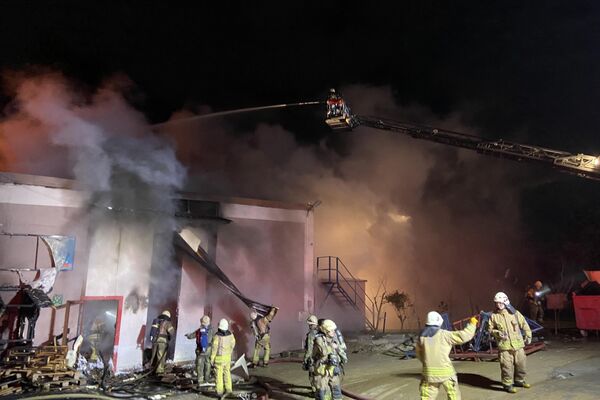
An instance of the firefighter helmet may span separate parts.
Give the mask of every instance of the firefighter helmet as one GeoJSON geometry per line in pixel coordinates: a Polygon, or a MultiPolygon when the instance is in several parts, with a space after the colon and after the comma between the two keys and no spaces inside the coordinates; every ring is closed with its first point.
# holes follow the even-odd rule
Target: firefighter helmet
{"type": "Polygon", "coordinates": [[[316,325],[318,324],[318,320],[316,316],[314,315],[310,315],[307,319],[306,321],[308,325],[316,325]]]}
{"type": "Polygon", "coordinates": [[[171,318],[171,314],[170,311],[166,310],[165,310],[160,314],[165,316],[167,316],[165,317],[171,318]]]}
{"type": "Polygon", "coordinates": [[[227,331],[229,327],[229,323],[228,320],[223,318],[223,319],[220,320],[218,325],[218,329],[222,331],[227,331]]]}
{"type": "Polygon", "coordinates": [[[325,319],[321,324],[321,330],[326,333],[334,332],[337,328],[336,324],[332,320],[328,319],[325,319]]]}
{"type": "Polygon", "coordinates": [[[441,326],[444,322],[442,317],[438,312],[434,311],[431,311],[427,314],[426,325],[431,326],[441,326]]]}
{"type": "Polygon", "coordinates": [[[494,301],[495,303],[499,303],[508,304],[509,302],[508,296],[503,292],[498,292],[494,297],[494,301]]]}
{"type": "Polygon", "coordinates": [[[205,315],[201,318],[200,323],[201,321],[201,325],[207,326],[210,325],[210,317],[206,315],[205,315]]]}

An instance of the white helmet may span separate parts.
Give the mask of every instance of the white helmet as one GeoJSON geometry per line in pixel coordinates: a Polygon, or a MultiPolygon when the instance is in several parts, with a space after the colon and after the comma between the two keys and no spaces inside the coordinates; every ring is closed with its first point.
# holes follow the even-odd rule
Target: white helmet
{"type": "Polygon", "coordinates": [[[333,320],[327,319],[325,319],[321,324],[321,330],[326,333],[333,332],[337,329],[337,327],[333,320]]]}
{"type": "Polygon", "coordinates": [[[494,303],[498,303],[509,304],[509,300],[507,295],[503,292],[498,292],[494,297],[494,303]]]}
{"type": "Polygon", "coordinates": [[[165,310],[160,314],[163,315],[169,318],[171,317],[171,315],[170,311],[166,310],[165,310]]]}
{"type": "Polygon", "coordinates": [[[310,315],[307,319],[307,321],[306,321],[308,325],[316,325],[318,324],[318,320],[316,316],[314,315],[310,315]]]}
{"type": "Polygon", "coordinates": [[[201,318],[200,323],[201,321],[201,325],[207,326],[210,325],[210,317],[206,315],[205,315],[201,318]]]}
{"type": "Polygon", "coordinates": [[[427,314],[426,325],[431,326],[441,326],[444,322],[442,317],[438,312],[434,311],[431,311],[427,314]]]}
{"type": "Polygon", "coordinates": [[[250,314],[250,318],[253,320],[255,320],[258,316],[258,314],[254,311],[253,310],[250,314]]]}
{"type": "Polygon", "coordinates": [[[218,329],[223,331],[227,331],[229,327],[229,323],[227,319],[224,318],[220,320],[218,325],[218,329]]]}

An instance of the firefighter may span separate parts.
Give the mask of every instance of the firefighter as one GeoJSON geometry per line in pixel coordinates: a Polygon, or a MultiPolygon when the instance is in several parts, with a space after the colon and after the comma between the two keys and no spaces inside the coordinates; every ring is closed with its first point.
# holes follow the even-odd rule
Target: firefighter
{"type": "Polygon", "coordinates": [[[303,369],[308,372],[309,380],[311,387],[311,391],[313,394],[316,393],[316,388],[314,380],[314,368],[312,364],[312,355],[314,344],[315,337],[318,333],[318,320],[316,316],[310,315],[307,320],[308,330],[305,338],[304,347],[305,352],[303,362],[303,369]]]}
{"type": "Polygon", "coordinates": [[[327,319],[322,322],[319,328],[320,332],[315,336],[312,354],[312,363],[314,371],[315,399],[319,400],[323,400],[331,398],[334,400],[342,399],[341,384],[342,365],[347,362],[347,357],[345,352],[339,345],[336,339],[336,333],[337,325],[331,320],[327,319]],[[329,398],[328,394],[329,390],[331,394],[329,398]]]}
{"type": "Polygon", "coordinates": [[[200,321],[200,328],[193,332],[186,334],[187,339],[195,339],[196,343],[196,369],[198,381],[198,385],[209,381],[211,370],[210,359],[211,347],[213,336],[213,331],[210,325],[210,316],[204,315],[200,321]]]}
{"type": "Polygon", "coordinates": [[[538,280],[534,284],[534,286],[529,288],[526,294],[528,304],[529,312],[529,318],[540,323],[543,323],[544,313],[543,300],[544,296],[543,291],[543,286],[542,282],[538,280]]]}
{"type": "Polygon", "coordinates": [[[330,88],[329,95],[327,101],[327,114],[326,118],[334,118],[343,116],[346,108],[345,103],[341,96],[336,92],[334,88],[330,88]]]}
{"type": "Polygon", "coordinates": [[[530,344],[532,339],[532,333],[530,328],[522,314],[511,306],[508,297],[504,292],[499,292],[495,295],[494,300],[496,307],[490,318],[488,325],[488,332],[497,341],[501,373],[502,383],[505,390],[510,393],[516,393],[514,386],[529,388],[532,386],[525,382],[526,368],[526,356],[524,350],[524,346],[530,344]]]}
{"type": "Polygon", "coordinates": [[[261,317],[254,311],[250,312],[251,323],[251,327],[255,337],[255,345],[251,367],[258,366],[268,367],[270,352],[270,324],[274,317],[278,309],[277,307],[271,307],[270,311],[265,317],[261,317]],[[259,365],[259,363],[261,348],[264,352],[262,365],[259,365]]]}
{"type": "Polygon", "coordinates": [[[235,337],[229,330],[229,322],[225,319],[221,319],[218,325],[218,332],[213,336],[211,348],[210,359],[211,366],[215,369],[215,379],[216,391],[219,396],[223,396],[232,393],[232,385],[230,369],[232,353],[235,346],[235,337]]]}
{"type": "Polygon", "coordinates": [[[155,370],[156,374],[163,374],[164,372],[170,339],[174,337],[175,333],[175,329],[171,322],[171,311],[165,310],[153,321],[151,329],[152,355],[150,363],[153,367],[156,363],[156,368],[155,370]]]}
{"type": "Polygon", "coordinates": [[[101,317],[97,317],[93,322],[90,328],[89,334],[87,338],[90,344],[91,352],[89,360],[90,362],[94,362],[98,361],[98,351],[106,333],[105,320],[101,317]]]}
{"type": "Polygon", "coordinates": [[[471,340],[476,332],[477,318],[473,316],[463,330],[455,331],[448,331],[440,328],[443,322],[442,316],[438,312],[432,311],[427,314],[426,326],[420,334],[416,343],[416,356],[423,364],[420,392],[421,400],[436,399],[440,386],[443,386],[446,391],[448,400],[459,400],[461,397],[458,385],[457,375],[449,356],[453,346],[465,343],[471,340]]]}

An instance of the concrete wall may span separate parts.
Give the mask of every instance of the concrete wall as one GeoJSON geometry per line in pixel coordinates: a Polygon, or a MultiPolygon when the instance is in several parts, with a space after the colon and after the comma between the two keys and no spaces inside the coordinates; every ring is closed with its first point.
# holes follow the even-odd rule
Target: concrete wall
{"type": "Polygon", "coordinates": [[[145,329],[148,313],[148,301],[152,255],[154,240],[154,225],[152,221],[142,221],[125,214],[115,213],[95,222],[91,228],[88,275],[85,296],[123,297],[123,305],[119,335],[119,345],[114,347],[117,358],[117,366],[119,370],[141,367],[143,359],[143,349],[138,339],[145,329]]]}
{"type": "MultiPolygon", "coordinates": [[[[177,362],[190,361],[195,359],[195,349],[196,347],[195,340],[186,339],[185,334],[192,332],[199,328],[201,318],[205,313],[207,305],[207,285],[208,273],[200,267],[193,261],[189,257],[184,255],[182,258],[182,276],[179,296],[178,315],[177,334],[174,361],[177,362]]],[[[219,321],[212,321],[212,325],[215,326],[219,321]]]]}

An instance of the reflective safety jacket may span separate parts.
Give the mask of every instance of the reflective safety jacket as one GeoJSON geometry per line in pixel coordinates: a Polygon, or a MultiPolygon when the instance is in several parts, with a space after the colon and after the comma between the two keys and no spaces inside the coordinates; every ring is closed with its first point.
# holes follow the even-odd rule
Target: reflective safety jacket
{"type": "MultiPolygon", "coordinates": [[[[476,330],[476,325],[469,323],[463,330],[457,331],[448,331],[443,329],[439,329],[430,336],[421,334],[416,343],[416,352],[417,358],[423,363],[422,377],[424,381],[434,383],[443,382],[455,376],[456,372],[449,357],[453,345],[457,345],[465,343],[472,339],[476,330]]],[[[427,327],[425,331],[432,327],[427,327]]]]}
{"type": "Polygon", "coordinates": [[[175,333],[175,329],[172,324],[170,318],[163,315],[161,315],[153,321],[151,328],[151,341],[154,343],[163,342],[168,342],[173,337],[175,333]]]}
{"type": "Polygon", "coordinates": [[[511,314],[506,308],[502,310],[496,310],[491,316],[488,325],[488,331],[495,339],[498,345],[498,350],[517,350],[524,347],[523,335],[527,338],[532,338],[532,333],[530,327],[521,313],[515,310],[515,314],[511,314]]]}
{"type": "Polygon", "coordinates": [[[212,340],[210,360],[212,365],[220,364],[218,365],[229,364],[231,361],[231,356],[236,343],[234,335],[229,331],[225,331],[219,330],[214,336],[212,340]]]}
{"type": "Polygon", "coordinates": [[[264,317],[258,317],[254,320],[251,321],[251,327],[256,338],[261,339],[262,337],[270,332],[270,323],[274,318],[277,311],[276,307],[272,307],[269,313],[264,317]]]}
{"type": "Polygon", "coordinates": [[[345,352],[334,339],[322,333],[320,333],[315,336],[312,353],[312,357],[315,375],[326,376],[333,376],[340,375],[342,371],[342,365],[348,362],[347,356],[345,352]]]}

